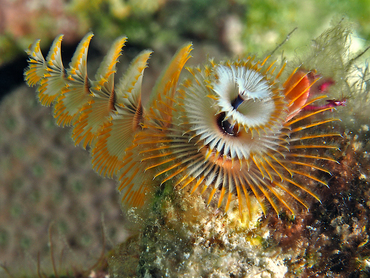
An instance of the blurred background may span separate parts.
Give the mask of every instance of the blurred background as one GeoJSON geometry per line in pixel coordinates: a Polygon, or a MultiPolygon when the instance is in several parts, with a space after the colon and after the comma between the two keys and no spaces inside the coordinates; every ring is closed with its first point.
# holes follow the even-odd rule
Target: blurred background
{"type": "MultiPolygon", "coordinates": [[[[308,47],[311,41],[330,25],[333,18],[347,17],[354,25],[354,46],[360,49],[369,45],[370,31],[370,0],[345,1],[319,0],[293,1],[264,0],[260,1],[244,0],[0,0],[0,263],[11,273],[22,273],[30,277],[38,272],[38,254],[42,271],[51,274],[50,247],[54,247],[54,253],[62,268],[86,269],[95,263],[103,247],[108,249],[123,241],[130,233],[124,228],[115,181],[100,178],[91,168],[88,152],[75,147],[70,137],[71,131],[67,128],[63,129],[55,126],[51,108],[41,107],[35,97],[35,89],[26,87],[23,80],[23,71],[27,64],[27,58],[24,51],[36,39],[41,39],[41,47],[45,57],[52,41],[56,35],[63,33],[62,56],[67,66],[80,39],[90,30],[95,34],[88,54],[89,75],[93,76],[95,70],[114,39],[123,34],[128,37],[128,42],[120,59],[118,77],[141,50],[150,49],[155,50],[144,75],[144,91],[149,92],[156,78],[178,48],[190,40],[194,45],[193,57],[188,63],[192,65],[199,64],[208,57],[219,58],[241,56],[249,53],[263,55],[272,51],[297,27],[284,46],[284,55],[292,57],[308,47]]],[[[1,278],[5,270],[0,268],[1,278]]]]}

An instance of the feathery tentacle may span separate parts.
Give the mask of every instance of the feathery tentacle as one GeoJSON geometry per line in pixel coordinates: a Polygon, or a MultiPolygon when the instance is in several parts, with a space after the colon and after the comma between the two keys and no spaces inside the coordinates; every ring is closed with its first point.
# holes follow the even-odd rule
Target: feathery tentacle
{"type": "Polygon", "coordinates": [[[76,122],[73,131],[72,138],[77,146],[81,142],[84,148],[94,143],[98,132],[105,122],[111,118],[111,113],[115,111],[116,97],[114,89],[114,74],[116,71],[116,64],[121,53],[121,51],[127,39],[126,37],[119,37],[114,43],[98,69],[94,81],[92,81],[91,91],[94,97],[86,103],[81,109],[79,118],[76,122]]]}
{"type": "MultiPolygon", "coordinates": [[[[42,105],[46,106],[50,106],[60,95],[62,91],[66,84],[66,73],[62,62],[61,51],[61,43],[64,35],[60,35],[55,38],[47,56],[45,63],[45,67],[40,66],[39,70],[43,69],[44,73],[43,76],[38,83],[39,87],[38,88],[39,93],[38,96],[40,101],[42,105]]],[[[39,57],[41,54],[41,52],[37,52],[39,57]]]]}
{"type": "Polygon", "coordinates": [[[63,89],[66,85],[66,73],[62,62],[61,55],[61,42],[63,38],[63,35],[60,35],[55,38],[47,56],[46,61],[46,65],[45,72],[42,79],[40,81],[40,85],[38,89],[39,93],[38,96],[40,101],[42,105],[46,106],[50,106],[53,101],[54,103],[61,94],[63,89]]]}
{"type": "Polygon", "coordinates": [[[54,108],[54,116],[56,119],[57,124],[62,126],[74,124],[78,117],[82,106],[92,100],[91,90],[90,92],[91,83],[87,74],[87,53],[90,42],[93,36],[92,32],[89,32],[80,42],[74,54],[67,70],[67,76],[66,85],[54,108]]]}
{"type": "Polygon", "coordinates": [[[154,169],[148,169],[148,163],[145,159],[146,155],[151,155],[141,153],[143,146],[141,143],[146,140],[153,140],[158,143],[161,137],[169,130],[175,108],[174,106],[175,102],[177,85],[180,74],[185,64],[190,57],[191,44],[186,44],[176,53],[167,67],[162,73],[151,93],[151,97],[145,110],[145,114],[142,115],[142,121],[141,125],[143,129],[136,134],[134,139],[132,148],[126,151],[126,155],[122,158],[123,164],[118,174],[118,180],[120,184],[119,189],[122,195],[122,200],[125,205],[132,206],[142,205],[149,196],[153,188],[152,182],[155,175],[154,169]]]}
{"type": "Polygon", "coordinates": [[[110,121],[104,124],[97,137],[97,142],[92,151],[92,160],[93,168],[100,174],[106,175],[110,177],[117,174],[117,172],[121,167],[126,150],[132,143],[134,135],[141,127],[143,110],[141,102],[141,90],[142,76],[148,60],[152,52],[150,51],[143,51],[131,64],[125,75],[117,86],[115,93],[117,97],[116,101],[115,110],[110,121]]]}
{"type": "Polygon", "coordinates": [[[175,95],[177,88],[177,84],[182,70],[186,63],[190,57],[190,53],[192,49],[192,44],[188,43],[178,50],[167,67],[162,73],[158,79],[151,93],[150,99],[148,103],[149,107],[155,108],[152,111],[156,114],[151,116],[158,117],[162,122],[162,123],[171,121],[173,106],[175,95]]]}
{"type": "Polygon", "coordinates": [[[29,57],[28,61],[29,65],[25,71],[24,74],[25,80],[30,87],[32,87],[39,84],[41,79],[45,76],[44,75],[46,67],[46,63],[40,49],[40,40],[36,40],[33,44],[32,43],[26,51],[29,57]]]}

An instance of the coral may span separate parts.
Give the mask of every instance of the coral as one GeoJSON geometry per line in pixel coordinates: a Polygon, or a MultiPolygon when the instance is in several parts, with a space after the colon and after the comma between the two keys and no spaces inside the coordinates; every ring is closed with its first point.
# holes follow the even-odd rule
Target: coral
{"type": "MultiPolygon", "coordinates": [[[[328,184],[328,188],[304,177],[298,178],[301,184],[313,189],[321,202],[307,199],[308,212],[290,198],[288,203],[295,211],[295,219],[283,212],[278,216],[268,205],[264,215],[253,197],[249,207],[252,215],[245,214],[245,224],[239,224],[239,214],[235,202],[231,202],[228,214],[216,208],[218,203],[205,208],[203,199],[197,195],[188,196],[184,191],[172,191],[173,180],[169,179],[166,186],[159,184],[177,170],[155,177],[153,182],[158,190],[152,193],[155,200],[141,210],[123,208],[133,223],[124,226],[131,227],[132,236],[108,255],[111,273],[129,277],[138,276],[163,276],[178,272],[185,276],[208,275],[213,277],[257,275],[264,277],[284,275],[288,277],[316,276],[321,277],[365,277],[369,274],[368,225],[370,196],[368,191],[369,163],[368,67],[350,55],[349,40],[356,38],[345,32],[352,28],[345,24],[343,29],[328,30],[313,42],[313,47],[302,48],[302,44],[308,44],[317,25],[325,25],[330,12],[338,6],[347,13],[366,14],[367,6],[360,3],[344,5],[331,1],[307,2],[296,5],[265,1],[249,3],[230,6],[223,3],[188,1],[149,1],[151,5],[138,6],[136,1],[92,1],[69,1],[63,12],[52,19],[43,17],[35,25],[32,18],[23,16],[29,11],[18,12],[33,29],[14,38],[23,23],[2,16],[1,28],[8,33],[0,38],[2,51],[23,50],[26,38],[39,36],[46,45],[49,39],[61,31],[57,26],[66,27],[64,43],[71,37],[75,40],[91,27],[97,34],[99,47],[106,49],[106,38],[121,35],[123,29],[134,44],[149,45],[167,52],[182,44],[183,39],[219,41],[230,51],[239,55],[248,51],[263,53],[299,24],[308,27],[295,32],[293,38],[283,48],[299,53],[299,59],[288,64],[280,79],[284,81],[299,63],[306,72],[315,69],[320,79],[310,89],[310,97],[321,95],[322,84],[331,84],[326,91],[334,99],[346,104],[332,112],[329,108],[325,114],[341,119],[341,123],[332,123],[313,129],[316,133],[339,133],[344,136],[324,140],[326,144],[340,148],[340,150],[314,150],[315,156],[330,157],[337,161],[316,161],[313,165],[326,169],[331,175],[307,167],[307,171],[328,184]],[[79,28],[69,28],[63,23],[67,17],[73,19],[71,24],[78,22],[79,28]],[[229,33],[233,26],[239,27],[234,34],[229,33]],[[306,16],[297,18],[303,11],[306,16]]],[[[35,263],[30,267],[35,273],[37,251],[41,251],[41,269],[50,273],[49,252],[45,233],[52,218],[61,236],[62,248],[86,246],[91,251],[91,244],[101,241],[97,227],[100,223],[100,211],[105,211],[108,234],[117,241],[123,241],[118,209],[113,184],[94,176],[84,155],[71,144],[68,130],[54,128],[48,110],[37,110],[35,103],[25,96],[31,93],[23,89],[2,104],[2,128],[7,132],[0,132],[2,158],[0,167],[4,172],[0,196],[1,216],[0,237],[1,261],[9,262],[21,252],[29,254],[25,261],[35,263]],[[24,123],[24,117],[36,121],[36,125],[24,123]],[[99,202],[106,198],[105,209],[100,209],[99,202]],[[32,104],[32,110],[18,103],[32,104]],[[40,186],[45,181],[48,187],[40,186]],[[38,223],[37,228],[30,219],[38,223]]],[[[96,158],[93,169],[114,177],[114,168],[101,167],[100,159],[106,152],[96,150],[91,154],[96,158]]],[[[75,121],[65,115],[58,124],[66,125],[75,121]]],[[[0,0],[3,14],[12,15],[4,7],[4,1],[0,0]]],[[[148,176],[161,171],[147,168],[148,176]]],[[[158,67],[151,62],[151,68],[146,70],[154,72],[158,67]]],[[[323,101],[315,106],[322,108],[329,103],[323,101]]],[[[160,53],[156,52],[153,60],[160,61],[160,53]]],[[[7,51],[0,59],[11,59],[7,51]]],[[[220,199],[220,192],[215,192],[214,200],[220,199]]],[[[298,191],[298,196],[306,201],[306,196],[298,191]]],[[[104,126],[106,132],[111,128],[110,123],[104,126]]],[[[144,84],[142,91],[148,91],[149,86],[144,84]]],[[[128,55],[132,55],[132,48],[128,48],[128,55]]],[[[89,67],[95,62],[89,58],[89,67]]],[[[16,269],[11,262],[9,270],[16,269]]],[[[312,155],[310,150],[302,154],[312,155]]],[[[19,10],[27,6],[20,4],[19,10]]],[[[192,54],[199,60],[200,55],[192,54]]],[[[23,1],[10,1],[19,4],[23,1]]]]}
{"type": "MultiPolygon", "coordinates": [[[[288,270],[284,263],[285,255],[279,255],[275,247],[269,246],[267,241],[269,234],[267,230],[259,228],[256,219],[248,223],[254,222],[253,226],[240,226],[237,209],[227,215],[215,208],[210,210],[199,195],[189,196],[180,191],[173,191],[170,187],[167,193],[160,197],[166,200],[163,204],[146,209],[144,213],[132,211],[128,212],[130,220],[143,225],[143,232],[117,247],[109,260],[111,274],[121,277],[130,277],[131,273],[135,273],[139,277],[157,277],[178,275],[184,277],[238,277],[243,277],[257,275],[257,277],[268,277],[272,274],[276,277],[283,277],[288,270]],[[134,260],[134,264],[126,263],[134,260]]],[[[259,216],[263,212],[259,209],[259,216]]],[[[255,204],[256,209],[259,204],[255,204]]]]}
{"type": "Polygon", "coordinates": [[[370,254],[368,250],[369,229],[368,220],[370,215],[369,198],[370,191],[369,184],[369,158],[367,157],[368,147],[357,149],[358,137],[346,135],[343,139],[338,141],[342,151],[336,155],[340,164],[332,163],[326,164],[333,176],[330,182],[330,188],[323,188],[321,203],[314,204],[309,212],[302,213],[292,222],[272,216],[264,221],[270,228],[273,241],[278,243],[284,254],[291,254],[291,259],[288,265],[287,277],[367,277],[369,273],[368,263],[370,254]]]}
{"type": "MultiPolygon", "coordinates": [[[[104,180],[93,174],[87,154],[81,150],[75,148],[71,142],[68,130],[56,128],[50,117],[50,111],[40,108],[33,95],[33,90],[23,86],[2,100],[0,111],[1,116],[0,125],[1,129],[0,136],[0,261],[14,277],[37,277],[37,258],[39,253],[41,271],[48,274],[53,273],[50,258],[50,246],[47,229],[51,226],[54,254],[59,275],[87,269],[95,262],[104,246],[102,236],[102,225],[108,246],[113,246],[113,242],[121,242],[128,234],[122,229],[121,216],[115,188],[111,180],[104,180]]],[[[0,266],[0,277],[7,277],[2,268],[0,266]]]]}
{"type": "Polygon", "coordinates": [[[250,57],[232,61],[217,62],[211,60],[203,66],[188,68],[190,74],[178,90],[177,85],[181,71],[190,56],[191,44],[185,44],[175,55],[154,86],[148,102],[144,106],[141,100],[141,82],[151,51],[143,51],[133,61],[117,84],[114,80],[117,60],[127,37],[120,37],[115,41],[92,79],[87,75],[87,50],[93,34],[88,33],[79,44],[68,68],[64,68],[61,57],[61,35],[56,38],[46,58],[42,55],[38,40],[27,50],[30,65],[25,72],[25,79],[30,86],[36,85],[41,104],[54,107],[53,113],[59,126],[73,126],[72,137],[76,145],[91,149],[93,168],[99,175],[116,178],[122,193],[123,211],[131,222],[131,237],[110,253],[108,262],[112,276],[128,277],[135,275],[142,277],[171,276],[175,273],[182,276],[239,277],[254,275],[279,277],[305,275],[336,275],[343,272],[363,275],[367,270],[367,200],[358,200],[359,196],[368,196],[366,181],[359,186],[358,179],[367,180],[368,170],[356,167],[357,156],[343,146],[350,140],[352,150],[361,150],[362,146],[352,138],[339,135],[346,134],[341,124],[334,121],[332,109],[348,103],[344,100],[329,99],[325,104],[326,94],[336,91],[333,97],[367,94],[362,91],[365,73],[362,80],[352,81],[348,78],[355,69],[354,63],[362,54],[356,56],[349,53],[350,25],[342,20],[314,40],[309,52],[290,65],[283,62],[277,67],[270,57],[260,60],[250,57]],[[349,198],[340,201],[336,194],[356,197],[353,204],[349,198]],[[346,217],[348,208],[354,217],[346,217]],[[309,197],[321,201],[313,204],[309,197]],[[199,187],[201,194],[194,194],[199,187]],[[342,152],[334,152],[339,146],[342,152]],[[357,204],[357,211],[351,209],[357,204]]]}

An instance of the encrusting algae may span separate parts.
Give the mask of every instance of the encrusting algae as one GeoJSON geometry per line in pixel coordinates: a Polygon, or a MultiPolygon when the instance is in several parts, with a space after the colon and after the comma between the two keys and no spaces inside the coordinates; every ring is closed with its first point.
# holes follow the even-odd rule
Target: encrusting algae
{"type": "MultiPolygon", "coordinates": [[[[188,239],[204,250],[215,243],[209,243],[209,238],[222,238],[226,235],[231,246],[249,245],[249,251],[230,250],[239,256],[250,256],[254,247],[260,255],[265,235],[256,236],[254,228],[261,209],[265,216],[271,209],[277,216],[288,213],[294,217],[303,208],[309,209],[313,200],[321,201],[315,187],[328,185],[330,171],[326,169],[325,163],[337,163],[332,154],[338,147],[332,142],[342,134],[324,128],[338,120],[331,111],[337,106],[342,106],[346,102],[327,98],[336,81],[318,68],[311,67],[310,61],[293,66],[284,62],[279,63],[270,56],[260,59],[253,56],[232,60],[217,62],[211,59],[203,65],[188,69],[188,77],[180,81],[180,74],[191,56],[192,45],[188,43],[179,49],[156,83],[146,104],[141,103],[141,88],[143,75],[152,51],[145,50],[135,58],[119,82],[115,82],[116,65],[127,37],[120,37],[114,43],[92,79],[87,76],[87,52],[93,33],[88,33],[78,46],[68,68],[64,67],[61,57],[62,34],[55,39],[46,59],[42,55],[38,39],[27,51],[30,66],[25,70],[25,78],[29,86],[37,86],[38,97],[42,105],[54,107],[54,116],[59,126],[73,126],[72,137],[76,145],[91,149],[93,169],[100,175],[117,180],[125,212],[144,218],[144,234],[129,241],[138,244],[138,240],[164,243],[175,259],[175,248],[184,247],[183,257],[175,260],[184,261],[195,254],[188,239]],[[217,210],[222,207],[228,213],[227,220],[217,210]],[[220,231],[206,228],[211,223],[216,227],[220,224],[220,231]],[[149,227],[162,227],[163,231],[155,233],[149,227]],[[203,219],[202,213],[208,209],[210,214],[203,219]],[[204,241],[194,234],[206,234],[204,241]],[[144,206],[145,213],[137,212],[144,206]],[[202,194],[192,196],[196,191],[202,194]]],[[[137,272],[144,276],[155,273],[161,265],[166,269],[172,268],[164,263],[158,263],[159,258],[148,258],[150,251],[141,255],[146,264],[123,270],[137,272]]],[[[257,266],[258,270],[242,272],[251,275],[264,270],[257,261],[248,263],[257,266]]],[[[213,267],[204,265],[194,276],[206,274],[213,267]]],[[[326,33],[344,32],[345,27],[339,24],[326,33]]],[[[112,264],[123,263],[123,259],[112,257],[112,264]]],[[[225,262],[224,273],[235,273],[225,262]]],[[[172,270],[178,273],[192,266],[183,266],[172,270]]],[[[163,255],[163,262],[170,258],[163,255]]],[[[280,261],[275,267],[284,265],[280,261]]]]}

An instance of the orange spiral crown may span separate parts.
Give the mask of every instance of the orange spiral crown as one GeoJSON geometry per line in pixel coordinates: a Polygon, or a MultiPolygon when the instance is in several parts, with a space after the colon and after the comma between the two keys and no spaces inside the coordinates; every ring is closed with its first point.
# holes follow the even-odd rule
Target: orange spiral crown
{"type": "Polygon", "coordinates": [[[115,41],[92,80],[87,76],[87,52],[93,33],[88,33],[79,44],[68,68],[64,67],[61,57],[62,34],[55,39],[45,61],[40,49],[39,39],[26,50],[29,57],[29,66],[25,71],[25,79],[29,86],[37,86],[38,97],[42,105],[54,107],[54,116],[59,126],[73,126],[72,138],[76,144],[86,148],[90,145],[93,169],[102,176],[117,179],[124,204],[129,206],[142,206],[153,189],[161,184],[172,182],[175,187],[188,189],[191,194],[197,191],[208,195],[207,203],[211,204],[215,198],[217,207],[225,206],[226,212],[234,200],[243,221],[246,209],[251,212],[251,198],[255,198],[266,214],[265,204],[269,203],[278,215],[285,208],[294,215],[295,209],[294,203],[298,203],[309,209],[306,196],[319,200],[312,186],[308,186],[309,181],[326,185],[324,181],[311,174],[311,169],[331,174],[316,163],[321,160],[336,161],[331,158],[317,153],[317,149],[333,149],[337,147],[325,144],[326,138],[341,135],[336,133],[306,133],[336,119],[318,119],[315,115],[321,115],[331,107],[319,107],[313,111],[305,112],[305,108],[326,96],[310,96],[310,88],[319,79],[311,72],[298,67],[286,79],[282,80],[285,64],[279,68],[267,58],[259,61],[252,57],[217,63],[211,60],[202,67],[188,68],[189,77],[182,82],[182,86],[178,88],[180,74],[190,56],[192,46],[189,42],[177,52],[154,86],[149,102],[143,107],[141,99],[141,88],[143,73],[152,52],[145,50],[134,59],[122,78],[116,84],[115,79],[116,65],[127,38],[122,36],[115,41]]]}

